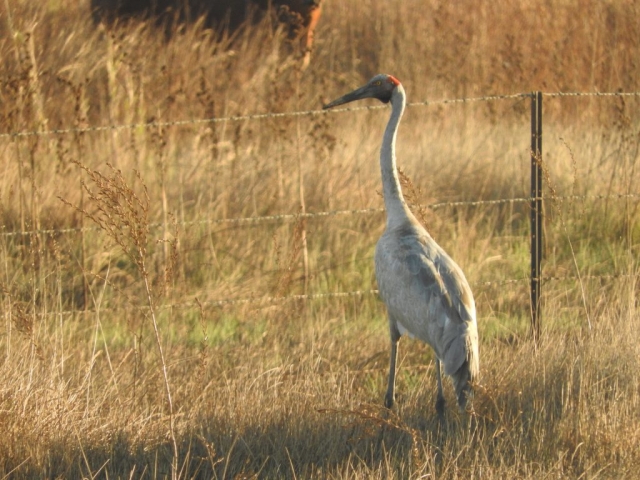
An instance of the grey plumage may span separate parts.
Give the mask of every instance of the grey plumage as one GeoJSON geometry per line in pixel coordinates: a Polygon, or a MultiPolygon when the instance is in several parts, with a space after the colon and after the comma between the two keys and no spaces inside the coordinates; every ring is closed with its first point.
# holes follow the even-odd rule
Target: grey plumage
{"type": "Polygon", "coordinates": [[[436,408],[441,413],[444,408],[444,397],[441,378],[441,362],[447,375],[452,378],[459,407],[464,409],[473,384],[479,377],[479,355],[475,305],[472,293],[462,270],[433,239],[410,211],[403,197],[396,166],[395,145],[398,127],[406,102],[406,95],[400,82],[393,76],[381,74],[375,76],[365,85],[325,105],[325,109],[364,98],[376,98],[392,106],[391,115],[385,130],[380,155],[380,163],[385,205],[387,216],[386,229],[377,244],[375,254],[375,270],[380,295],[387,308],[391,341],[390,372],[385,404],[389,409],[394,402],[397,343],[402,334],[406,334],[424,341],[434,349],[436,356],[436,373],[438,388],[436,408]]]}

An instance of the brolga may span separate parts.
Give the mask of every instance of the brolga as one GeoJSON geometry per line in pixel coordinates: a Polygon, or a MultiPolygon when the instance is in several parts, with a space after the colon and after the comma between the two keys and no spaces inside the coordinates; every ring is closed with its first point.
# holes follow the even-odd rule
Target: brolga
{"type": "Polygon", "coordinates": [[[391,343],[390,365],[385,407],[392,408],[395,396],[395,382],[398,341],[403,334],[422,340],[432,347],[436,357],[435,364],[437,387],[436,411],[442,416],[445,406],[442,382],[441,364],[453,383],[459,408],[464,412],[473,384],[479,377],[479,351],[475,304],[471,290],[462,270],[436,242],[414,216],[404,200],[397,171],[395,147],[398,127],[406,104],[406,94],[401,82],[391,75],[378,74],[363,86],[325,105],[326,109],[361,99],[374,98],[391,104],[391,114],[384,133],[380,154],[380,164],[386,215],[386,227],[376,246],[375,253],[375,270],[379,293],[387,308],[391,343]]]}

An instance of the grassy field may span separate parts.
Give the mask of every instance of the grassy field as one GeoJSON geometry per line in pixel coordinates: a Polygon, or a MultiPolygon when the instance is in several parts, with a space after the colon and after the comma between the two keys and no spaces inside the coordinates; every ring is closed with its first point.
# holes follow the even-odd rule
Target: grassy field
{"type": "MultiPolygon", "coordinates": [[[[140,24],[110,31],[91,25],[87,10],[70,0],[7,0],[0,5],[0,227],[2,320],[0,342],[0,478],[445,478],[635,478],[640,467],[640,348],[637,343],[638,201],[640,126],[636,97],[545,97],[543,142],[546,191],[541,340],[535,345],[529,332],[529,210],[523,202],[447,205],[452,202],[528,197],[530,162],[529,102],[528,98],[445,104],[437,100],[535,91],[631,92],[640,91],[638,5],[625,1],[470,2],[327,0],[309,69],[299,71],[299,54],[268,21],[231,37],[189,26],[171,36],[140,24]],[[406,196],[434,237],[463,268],[475,293],[481,341],[481,377],[469,416],[450,408],[443,425],[436,419],[433,353],[425,344],[404,338],[400,345],[397,404],[391,412],[382,407],[390,346],[383,306],[374,293],[373,248],[385,222],[377,157],[388,109],[200,122],[190,121],[273,112],[314,111],[381,71],[401,78],[411,102],[435,101],[407,108],[397,143],[406,196]],[[352,213],[310,217],[300,214],[329,211],[352,213]]],[[[450,384],[446,385],[448,407],[455,404],[450,384]]]]}

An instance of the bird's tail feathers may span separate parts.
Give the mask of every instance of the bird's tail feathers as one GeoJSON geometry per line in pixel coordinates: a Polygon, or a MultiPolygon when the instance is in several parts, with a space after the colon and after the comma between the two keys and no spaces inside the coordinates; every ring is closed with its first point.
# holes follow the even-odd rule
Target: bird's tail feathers
{"type": "Polygon", "coordinates": [[[454,368],[454,372],[448,371],[448,366],[445,361],[445,372],[452,378],[459,406],[463,410],[466,406],[466,402],[468,397],[472,396],[473,392],[472,388],[473,384],[479,381],[479,354],[477,330],[474,323],[467,330],[464,335],[458,339],[457,352],[461,357],[462,361],[453,362],[454,368]]]}
{"type": "Polygon", "coordinates": [[[475,383],[479,381],[480,370],[479,363],[479,344],[477,330],[475,327],[473,330],[469,329],[467,330],[467,334],[465,338],[467,359],[469,371],[470,382],[475,383]]]}

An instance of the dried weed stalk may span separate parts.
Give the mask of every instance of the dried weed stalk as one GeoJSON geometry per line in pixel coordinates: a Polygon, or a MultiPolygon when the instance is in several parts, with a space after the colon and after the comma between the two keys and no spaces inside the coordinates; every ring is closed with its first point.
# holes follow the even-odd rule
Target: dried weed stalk
{"type": "Polygon", "coordinates": [[[147,297],[147,305],[152,323],[160,360],[169,413],[169,429],[173,447],[172,478],[178,478],[178,448],[175,431],[175,418],[167,365],[162,346],[162,342],[157,320],[155,301],[146,264],[149,227],[148,219],[150,202],[148,192],[139,172],[135,171],[137,181],[142,185],[143,194],[139,195],[127,182],[120,170],[107,163],[111,175],[105,175],[84,165],[76,160],[72,161],[89,177],[90,183],[82,182],[82,187],[88,198],[86,204],[93,207],[93,211],[72,204],[63,198],[58,198],[92,221],[116,243],[117,243],[136,266],[144,284],[147,297]]]}
{"type": "Polygon", "coordinates": [[[425,228],[427,228],[429,224],[427,220],[427,212],[428,208],[420,202],[423,195],[421,189],[415,186],[408,175],[400,168],[398,168],[399,177],[403,190],[403,194],[407,202],[411,207],[411,209],[425,228]]]}

